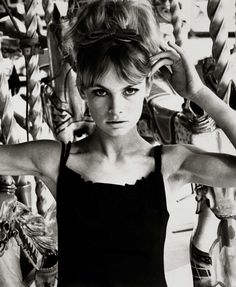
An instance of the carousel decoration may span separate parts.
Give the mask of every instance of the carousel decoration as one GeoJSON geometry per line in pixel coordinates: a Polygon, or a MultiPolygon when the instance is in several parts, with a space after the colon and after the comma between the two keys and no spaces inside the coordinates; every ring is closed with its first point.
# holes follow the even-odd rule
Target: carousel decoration
{"type": "MultiPolygon", "coordinates": [[[[37,1],[34,0],[24,1],[25,11],[25,21],[26,31],[25,38],[21,42],[23,54],[25,59],[26,67],[26,80],[27,84],[26,89],[26,101],[27,99],[26,109],[28,114],[26,118],[28,119],[27,128],[30,132],[32,136],[33,140],[37,140],[41,138],[42,130],[42,121],[43,117],[42,112],[42,103],[40,95],[41,90],[40,88],[40,84],[39,67],[38,63],[39,59],[39,43],[37,30],[38,24],[37,6],[37,1]]],[[[47,192],[47,188],[41,180],[35,177],[36,187],[35,191],[37,195],[37,206],[39,214],[43,214],[47,211],[45,210],[46,198],[45,193],[47,192]]]]}
{"type": "MultiPolygon", "coordinates": [[[[24,11],[24,21],[17,19],[18,13],[12,15],[9,3],[0,0],[0,10],[5,7],[5,13],[0,22],[0,29],[3,33],[3,45],[12,53],[12,46],[7,43],[14,43],[14,52],[25,59],[25,83],[20,82],[20,87],[24,86],[25,90],[22,98],[25,103],[26,111],[25,118],[20,117],[14,110],[12,99],[13,94],[9,88],[8,79],[4,72],[0,72],[0,144],[11,144],[25,141],[17,136],[20,128],[26,131],[27,139],[38,140],[42,138],[43,124],[47,125],[54,139],[65,143],[90,134],[94,126],[85,102],[81,99],[76,84],[76,75],[71,58],[66,55],[61,45],[66,29],[76,12],[87,0],[67,0],[67,14],[63,15],[55,3],[59,1],[42,0],[43,20],[46,26],[46,37],[41,34],[38,11],[38,2],[34,0],[22,0],[24,11]],[[39,59],[42,54],[47,56],[48,61],[45,67],[40,66],[39,59]],[[42,69],[47,75],[41,76],[42,69]]],[[[28,287],[33,280],[37,287],[46,286],[55,286],[57,274],[57,246],[56,205],[55,201],[47,210],[46,186],[39,179],[35,179],[35,190],[26,177],[0,176],[0,261],[5,256],[9,241],[13,239],[31,266],[31,270],[24,282],[28,287]],[[36,193],[36,214],[32,210],[32,192],[36,193]]],[[[196,212],[200,215],[190,243],[190,253],[194,287],[217,286],[235,287],[236,277],[236,215],[235,190],[194,185],[193,190],[196,200],[196,212]],[[197,237],[202,242],[208,241],[209,251],[199,253],[197,237]],[[209,238],[209,230],[215,230],[214,238],[209,238]],[[206,194],[212,198],[213,207],[206,198],[206,194]]],[[[142,135],[152,143],[160,142],[165,144],[190,143],[210,151],[224,152],[224,147],[229,145],[227,137],[216,125],[213,119],[191,101],[183,101],[179,110],[164,108],[158,102],[167,95],[172,95],[176,92],[168,86],[163,78],[154,79],[153,89],[144,106],[143,114],[138,127],[142,135]]],[[[207,86],[214,90],[219,97],[228,104],[236,108],[234,96],[235,92],[235,50],[230,50],[228,43],[228,32],[225,18],[224,5],[227,0],[205,0],[207,4],[207,11],[210,22],[209,34],[212,39],[212,57],[200,60],[196,66],[207,86]]],[[[188,36],[188,22],[183,12],[181,0],[152,0],[158,21],[172,26],[174,39],[181,47],[186,44],[188,36]]]]}
{"type": "Polygon", "coordinates": [[[228,41],[228,37],[229,31],[227,23],[225,17],[226,14],[223,13],[225,4],[224,1],[215,1],[209,0],[208,3],[207,10],[210,21],[210,27],[209,31],[213,41],[212,52],[212,56],[215,61],[215,68],[214,72],[215,78],[217,82],[217,89],[216,91],[218,96],[228,104],[229,102],[229,98],[231,90],[232,78],[233,78],[231,69],[230,68],[230,49],[228,41]]]}
{"type": "Polygon", "coordinates": [[[47,286],[55,286],[57,275],[57,243],[55,229],[55,214],[53,214],[55,209],[51,208],[45,217],[38,214],[33,214],[30,208],[18,201],[14,193],[5,192],[0,195],[0,256],[3,256],[8,246],[10,238],[14,238],[33,268],[31,277],[32,276],[36,278],[36,287],[47,286]],[[46,276],[40,276],[41,273],[46,273],[46,276]]]}
{"type": "MultiPolygon", "coordinates": [[[[61,16],[59,10],[55,4],[51,14],[51,20],[47,27],[47,38],[49,57],[49,67],[50,71],[49,76],[49,83],[44,87],[46,99],[50,102],[49,106],[52,119],[52,123],[51,123],[54,134],[57,139],[64,142],[73,141],[77,132],[81,136],[89,133],[88,129],[89,124],[93,122],[91,119],[87,121],[86,122],[85,113],[86,108],[85,103],[80,96],[76,84],[76,74],[70,62],[66,61],[66,57],[63,53],[61,46],[64,27],[69,24],[69,20],[61,16]]],[[[48,7],[45,3],[45,8],[48,7]]]]}
{"type": "MultiPolygon", "coordinates": [[[[194,185],[193,188],[197,204],[196,211],[199,215],[197,225],[192,235],[190,247],[190,255],[194,287],[217,286],[221,286],[234,287],[236,280],[236,220],[236,207],[235,196],[236,188],[227,188],[227,189],[208,187],[200,185],[194,185]],[[202,251],[195,247],[199,241],[210,246],[208,252],[202,251]],[[210,195],[212,207],[209,202],[206,198],[206,194],[210,195]],[[216,232],[214,236],[209,234],[216,232]]],[[[166,109],[161,109],[158,105],[158,98],[152,96],[149,103],[156,126],[152,124],[153,125],[149,127],[162,136],[157,137],[163,143],[190,143],[209,151],[223,152],[230,148],[234,154],[234,149],[229,143],[229,141],[221,129],[217,127],[213,119],[195,104],[189,101],[183,103],[181,111],[174,111],[166,109]],[[163,122],[167,132],[160,128],[160,120],[163,122]]],[[[222,0],[208,0],[207,4],[207,12],[210,19],[210,29],[209,33],[213,42],[212,53],[212,57],[200,60],[196,66],[197,70],[207,86],[213,90],[222,100],[233,107],[235,92],[235,49],[230,50],[228,40],[229,31],[227,28],[225,6],[226,2],[222,0]]],[[[164,23],[168,20],[173,26],[173,32],[176,43],[183,45],[185,38],[180,28],[183,21],[180,7],[181,7],[180,1],[171,0],[169,1],[157,1],[166,7],[165,12],[164,23]]]]}
{"type": "MultiPolygon", "coordinates": [[[[14,115],[14,111],[11,100],[11,93],[9,89],[8,82],[5,74],[0,72],[0,113],[1,121],[2,143],[5,144],[10,144],[19,143],[21,139],[17,136],[19,133],[19,126],[16,121],[14,115]]],[[[30,193],[31,193],[31,183],[27,181],[24,176],[18,176],[20,177],[15,177],[15,181],[12,177],[12,181],[14,181],[17,188],[16,192],[19,196],[19,200],[26,204],[28,206],[32,206],[32,201],[30,193]]],[[[0,50],[0,62],[1,64],[2,55],[0,50]]],[[[1,46],[1,40],[0,42],[0,48],[1,46]]]]}
{"type": "Polygon", "coordinates": [[[187,35],[183,35],[184,28],[183,30],[184,24],[185,23],[182,18],[182,17],[178,16],[180,15],[180,2],[176,0],[170,0],[170,6],[169,8],[171,16],[171,22],[173,26],[173,32],[175,39],[176,43],[180,46],[182,46],[185,39],[187,35]]]}
{"type": "MultiPolygon", "coordinates": [[[[215,203],[213,210],[215,214],[220,220],[218,228],[218,236],[212,248],[212,253],[214,253],[217,246],[217,257],[213,263],[214,267],[212,283],[218,283],[224,284],[221,286],[227,286],[231,287],[235,286],[236,278],[236,209],[235,195],[236,193],[236,187],[225,189],[213,188],[215,203]],[[223,267],[227,266],[227,270],[223,267]]],[[[234,89],[235,83],[235,79],[232,73],[232,68],[235,64],[235,51],[231,55],[228,43],[228,32],[224,10],[225,1],[209,0],[207,10],[211,22],[210,27],[210,34],[213,41],[212,54],[215,64],[214,74],[217,82],[217,87],[216,94],[229,105],[230,103],[230,97],[235,96],[234,89]]],[[[219,140],[221,140],[220,152],[224,152],[224,148],[222,144],[224,141],[223,135],[219,140]]],[[[227,138],[225,142],[226,145],[227,138]]]]}
{"type": "MultiPolygon", "coordinates": [[[[0,236],[1,256],[4,257],[6,249],[10,240],[15,239],[15,244],[19,246],[21,252],[27,259],[31,266],[31,276],[37,286],[54,286],[57,274],[57,234],[55,225],[56,223],[55,208],[45,211],[39,203],[36,216],[32,211],[31,184],[24,176],[16,177],[4,176],[0,176],[1,182],[0,203],[0,223],[1,221],[0,236]],[[48,219],[53,215],[50,223],[48,219]],[[40,215],[42,212],[44,216],[40,215]]],[[[26,10],[29,15],[26,19],[28,36],[23,38],[21,33],[19,33],[20,41],[15,41],[17,47],[9,47],[7,42],[12,43],[11,38],[2,37],[5,48],[12,52],[11,50],[22,50],[26,60],[27,84],[27,105],[29,101],[31,108],[29,115],[30,123],[27,121],[28,115],[22,125],[26,130],[30,129],[33,139],[38,140],[41,128],[40,125],[41,120],[40,85],[40,80],[38,72],[37,51],[40,49],[34,35],[36,35],[34,31],[37,19],[33,19],[31,15],[35,15],[35,11],[32,12],[33,3],[27,3],[26,10]]],[[[3,144],[13,144],[21,141],[18,135],[21,128],[18,124],[20,119],[14,111],[12,101],[11,92],[8,85],[7,75],[1,70],[0,76],[1,136],[1,140],[3,144]]],[[[36,185],[36,194],[41,202],[43,197],[39,187],[36,185]]],[[[17,22],[10,13],[10,18],[19,32],[17,22]]],[[[15,283],[9,278],[7,278],[11,285],[15,283]]],[[[3,1],[5,8],[10,12],[5,2],[3,1]]],[[[8,32],[13,36],[10,29],[8,32]]],[[[2,54],[0,60],[2,65],[2,54]]]]}

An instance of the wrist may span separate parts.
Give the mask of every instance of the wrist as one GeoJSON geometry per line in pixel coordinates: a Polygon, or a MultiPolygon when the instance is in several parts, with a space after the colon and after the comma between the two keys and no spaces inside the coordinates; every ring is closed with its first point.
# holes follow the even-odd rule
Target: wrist
{"type": "Polygon", "coordinates": [[[206,95],[213,92],[206,86],[205,85],[201,85],[197,91],[190,96],[190,100],[197,104],[197,105],[201,106],[202,102],[203,104],[206,98],[206,95]]]}

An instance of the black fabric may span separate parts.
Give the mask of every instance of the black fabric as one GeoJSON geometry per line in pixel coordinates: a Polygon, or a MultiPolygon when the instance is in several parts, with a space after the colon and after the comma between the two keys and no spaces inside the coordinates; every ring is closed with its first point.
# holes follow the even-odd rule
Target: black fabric
{"type": "Polygon", "coordinates": [[[156,166],[155,171],[150,173],[147,177],[137,181],[134,185],[125,184],[125,186],[113,184],[97,183],[86,181],[77,173],[66,166],[69,149],[62,148],[63,154],[58,182],[57,199],[57,206],[59,249],[59,287],[86,286],[132,287],[136,286],[149,287],[167,287],[164,272],[163,256],[167,222],[169,217],[166,205],[165,191],[161,171],[161,145],[154,148],[156,166]]]}

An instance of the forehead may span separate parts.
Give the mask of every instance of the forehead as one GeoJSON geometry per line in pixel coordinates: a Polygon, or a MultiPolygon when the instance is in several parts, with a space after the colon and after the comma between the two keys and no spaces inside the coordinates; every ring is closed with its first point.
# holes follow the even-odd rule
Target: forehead
{"type": "Polygon", "coordinates": [[[122,88],[130,86],[139,85],[145,84],[146,81],[145,80],[146,78],[141,79],[131,83],[130,81],[126,80],[117,74],[115,67],[112,64],[107,71],[104,74],[97,78],[94,84],[94,86],[99,85],[103,86],[107,88],[122,88]]]}

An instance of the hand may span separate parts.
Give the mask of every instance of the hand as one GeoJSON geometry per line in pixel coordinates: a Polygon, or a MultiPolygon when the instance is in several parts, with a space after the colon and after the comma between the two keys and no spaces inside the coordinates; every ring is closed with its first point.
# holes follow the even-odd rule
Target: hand
{"type": "Polygon", "coordinates": [[[152,57],[152,75],[166,65],[171,67],[172,72],[168,73],[170,75],[164,75],[171,84],[178,94],[183,97],[190,100],[194,100],[195,96],[204,85],[201,80],[194,66],[194,65],[186,54],[186,52],[176,44],[168,42],[170,49],[159,53],[152,57]]]}

